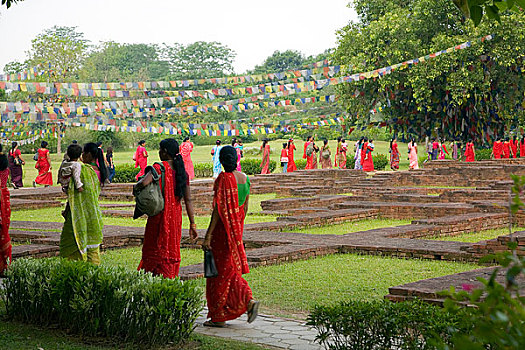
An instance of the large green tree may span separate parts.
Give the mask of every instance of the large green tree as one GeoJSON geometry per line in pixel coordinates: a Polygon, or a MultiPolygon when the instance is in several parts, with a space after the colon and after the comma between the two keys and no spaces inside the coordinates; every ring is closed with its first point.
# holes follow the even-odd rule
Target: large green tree
{"type": "Polygon", "coordinates": [[[350,24],[339,31],[339,44],[334,54],[335,63],[350,65],[352,72],[366,72],[422,56],[489,34],[494,34],[493,40],[474,45],[469,48],[444,55],[379,78],[344,84],[339,90],[343,104],[354,117],[356,123],[366,125],[372,122],[385,122],[396,131],[414,134],[421,136],[432,134],[447,137],[475,139],[479,143],[489,141],[494,134],[500,134],[518,124],[518,118],[523,116],[523,95],[525,88],[524,76],[521,71],[525,54],[524,15],[520,13],[510,13],[502,16],[501,22],[484,20],[476,27],[448,0],[412,0],[404,2],[390,1],[390,6],[385,6],[387,0],[357,0],[353,2],[361,20],[350,24]],[[383,114],[371,114],[370,110],[380,106],[384,107],[383,114]]]}
{"type": "Polygon", "coordinates": [[[157,45],[143,44],[121,44],[113,42],[106,42],[99,45],[90,55],[85,61],[84,65],[80,73],[80,79],[93,82],[143,81],[165,79],[169,74],[169,63],[160,59],[160,50],[157,45]]]}
{"type": "Polygon", "coordinates": [[[233,64],[236,54],[231,48],[218,42],[209,42],[199,41],[186,45],[179,44],[169,45],[165,45],[164,54],[165,59],[170,63],[171,71],[171,76],[176,79],[185,79],[206,78],[221,77],[233,73],[233,64]]]}
{"type": "Polygon", "coordinates": [[[53,71],[53,78],[60,80],[66,80],[70,78],[74,78],[88,55],[89,43],[84,37],[83,33],[77,31],[75,27],[65,27],[55,26],[45,30],[32,40],[31,44],[31,48],[27,53],[29,57],[28,63],[31,67],[40,64],[50,64],[53,71]]]}
{"type": "Polygon", "coordinates": [[[256,66],[253,71],[254,74],[279,72],[302,67],[305,60],[304,56],[301,52],[293,50],[287,50],[285,51],[275,51],[273,54],[266,58],[264,62],[260,66],[256,66]]]}

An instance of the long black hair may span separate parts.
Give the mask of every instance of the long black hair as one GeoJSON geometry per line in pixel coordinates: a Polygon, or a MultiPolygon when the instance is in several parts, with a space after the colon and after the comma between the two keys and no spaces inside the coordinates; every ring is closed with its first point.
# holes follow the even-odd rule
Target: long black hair
{"type": "Polygon", "coordinates": [[[168,155],[173,159],[173,165],[175,169],[175,177],[176,185],[174,190],[175,194],[179,199],[183,197],[186,189],[187,183],[187,176],[182,156],[180,153],[179,145],[177,141],[172,138],[161,140],[160,145],[160,149],[165,150],[168,155]]]}
{"type": "Polygon", "coordinates": [[[219,159],[225,171],[225,172],[230,173],[236,170],[237,164],[237,155],[236,151],[234,147],[228,145],[224,147],[220,150],[219,159]]]}
{"type": "Polygon", "coordinates": [[[13,141],[11,145],[12,145],[11,150],[13,153],[15,149],[18,145],[19,144],[15,141],[13,141]]]}
{"type": "Polygon", "coordinates": [[[0,145],[0,171],[2,171],[8,168],[8,160],[6,155],[2,152],[3,150],[3,148],[1,144],[0,145]]]}
{"type": "Polygon", "coordinates": [[[105,164],[105,163],[102,150],[94,143],[88,143],[84,145],[84,153],[88,153],[97,161],[97,165],[99,169],[100,173],[100,181],[103,185],[108,178],[108,170],[105,164]]]}
{"type": "Polygon", "coordinates": [[[262,148],[263,148],[267,145],[269,140],[266,138],[264,140],[263,138],[262,148]]]}
{"type": "Polygon", "coordinates": [[[48,144],[48,142],[46,141],[42,141],[41,144],[41,148],[47,148],[48,144]]]}

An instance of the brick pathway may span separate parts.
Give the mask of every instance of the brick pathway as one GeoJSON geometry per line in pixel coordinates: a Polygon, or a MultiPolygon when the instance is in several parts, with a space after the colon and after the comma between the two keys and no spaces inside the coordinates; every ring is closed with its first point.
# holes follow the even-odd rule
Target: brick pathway
{"type": "Polygon", "coordinates": [[[253,323],[249,324],[246,321],[246,314],[236,320],[228,321],[226,328],[214,328],[201,326],[206,319],[206,309],[197,320],[197,327],[195,331],[200,334],[225,338],[241,341],[254,343],[281,349],[312,350],[324,349],[320,345],[314,342],[316,331],[310,327],[305,325],[305,322],[279,318],[274,316],[260,315],[253,323]]]}

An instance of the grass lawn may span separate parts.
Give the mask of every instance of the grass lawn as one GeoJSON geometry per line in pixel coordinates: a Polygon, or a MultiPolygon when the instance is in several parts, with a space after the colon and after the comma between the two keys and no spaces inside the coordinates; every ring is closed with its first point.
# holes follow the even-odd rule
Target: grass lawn
{"type": "MultiPolygon", "coordinates": [[[[502,228],[498,229],[493,229],[484,231],[476,232],[466,233],[456,236],[432,237],[426,238],[422,238],[425,239],[435,240],[442,241],[451,241],[471,243],[476,243],[480,241],[493,239],[501,236],[510,234],[508,228],[502,228]]],[[[518,227],[513,229],[513,231],[521,231],[525,230],[525,227],[518,227]]]]}
{"type": "MultiPolygon", "coordinates": [[[[2,349],[30,350],[41,349],[80,350],[105,350],[128,349],[143,349],[143,347],[115,343],[107,339],[82,339],[78,337],[68,336],[64,330],[48,329],[16,322],[9,322],[2,319],[2,315],[0,313],[0,344],[2,349]]],[[[159,347],[159,350],[177,349],[186,350],[258,350],[266,349],[257,345],[214,337],[193,334],[187,343],[183,345],[159,347]]]]}
{"type": "Polygon", "coordinates": [[[318,227],[304,228],[287,231],[290,232],[312,234],[329,234],[342,235],[344,234],[381,228],[388,227],[405,225],[410,224],[412,220],[379,219],[371,219],[369,220],[364,220],[344,223],[340,224],[330,225],[318,227]]]}
{"type": "MultiPolygon", "coordinates": [[[[112,266],[114,267],[119,266],[127,269],[136,270],[139,264],[142,254],[142,247],[133,247],[131,248],[107,250],[101,253],[101,266],[112,266]]],[[[181,266],[186,266],[195,264],[199,264],[203,262],[203,251],[196,249],[181,249],[181,266]]]]}
{"type": "MultiPolygon", "coordinates": [[[[24,186],[31,186],[38,173],[34,166],[36,162],[33,159],[33,154],[23,154],[22,156],[27,164],[23,167],[24,173],[24,186]]],[[[195,146],[191,156],[194,163],[202,163],[211,162],[211,156],[210,154],[212,146],[195,146]]],[[[134,150],[122,152],[114,152],[114,164],[126,164],[124,163],[135,164],[132,159],[134,150]]],[[[276,160],[279,165],[279,161],[282,144],[288,140],[276,140],[270,142],[271,152],[271,159],[276,160]]],[[[51,161],[54,182],[56,179],[56,173],[63,158],[63,155],[51,154],[51,161]]],[[[398,143],[401,154],[400,165],[400,169],[404,170],[408,169],[408,162],[407,157],[405,157],[407,145],[402,143],[398,143]]],[[[388,156],[389,142],[375,141],[375,154],[384,154],[388,156]]],[[[297,139],[296,144],[297,150],[295,155],[296,159],[302,159],[302,153],[304,142],[297,139]]],[[[149,155],[149,164],[159,160],[158,151],[154,150],[150,150],[149,155]]],[[[334,156],[337,144],[335,140],[330,140],[329,145],[332,151],[332,161],[334,156]]],[[[261,147],[261,142],[254,143],[245,143],[243,147],[261,147]]],[[[349,141],[349,151],[353,154],[353,146],[354,142],[349,141]]],[[[251,156],[247,154],[246,158],[261,158],[260,155],[251,156]]],[[[321,144],[322,140],[317,140],[317,144],[321,144]]],[[[231,140],[223,137],[223,141],[231,140]]],[[[390,170],[388,165],[385,170],[390,170]]],[[[275,171],[279,171],[280,167],[275,171]]],[[[148,150],[148,145],[145,146],[148,150]]]]}

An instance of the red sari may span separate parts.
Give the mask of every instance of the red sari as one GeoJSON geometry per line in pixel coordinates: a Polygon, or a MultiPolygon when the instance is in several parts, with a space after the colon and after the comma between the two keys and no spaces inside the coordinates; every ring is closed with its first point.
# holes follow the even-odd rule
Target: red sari
{"type": "Polygon", "coordinates": [[[475,160],[474,145],[472,142],[468,142],[466,145],[465,158],[466,156],[466,162],[474,162],[475,160]]]}
{"type": "Polygon", "coordinates": [[[508,159],[510,158],[510,142],[505,141],[503,144],[503,158],[508,159]]]}
{"type": "Polygon", "coordinates": [[[510,145],[512,153],[512,158],[517,158],[518,142],[517,140],[511,140],[510,143],[510,145]]]}
{"type": "Polygon", "coordinates": [[[7,187],[7,182],[9,175],[9,171],[10,170],[6,169],[0,172],[0,184],[1,190],[0,215],[1,224],[0,231],[0,274],[7,268],[8,264],[8,260],[11,261],[11,256],[12,248],[9,234],[10,218],[11,214],[10,199],[10,195],[9,191],[7,187]]]}
{"type": "Polygon", "coordinates": [[[306,159],[307,161],[305,169],[314,169],[314,158],[315,152],[311,152],[313,153],[309,156],[308,156],[306,151],[308,147],[312,142],[309,141],[304,144],[304,148],[303,159],[306,159]]]}
{"type": "Polygon", "coordinates": [[[49,150],[41,148],[38,151],[38,159],[35,168],[39,170],[39,174],[36,178],[34,183],[42,185],[47,185],[51,186],[53,183],[52,178],[52,174],[50,171],[51,165],[48,158],[49,156],[49,150]]]}
{"type": "Polygon", "coordinates": [[[143,176],[145,172],[145,168],[147,167],[147,152],[144,146],[138,146],[134,158],[135,156],[135,168],[139,168],[140,166],[140,171],[136,176],[137,181],[141,176],[143,176]]]}
{"type": "Polygon", "coordinates": [[[519,142],[520,155],[520,159],[522,157],[525,157],[525,140],[524,142],[523,140],[519,142]]]}
{"type": "Polygon", "coordinates": [[[347,157],[347,145],[346,143],[342,143],[341,146],[339,150],[339,158],[340,156],[339,163],[339,168],[342,169],[346,169],[347,157]]]}
{"type": "MultiPolygon", "coordinates": [[[[164,161],[163,163],[165,170],[165,186],[163,190],[165,205],[165,209],[159,214],[152,217],[148,217],[145,229],[144,239],[142,251],[142,259],[139,265],[138,270],[142,269],[155,275],[161,275],[167,278],[174,278],[178,276],[181,260],[180,249],[180,245],[182,229],[182,209],[180,199],[175,196],[174,190],[176,185],[175,180],[175,173],[171,168],[168,162],[164,161]]],[[[154,164],[157,173],[161,173],[159,164],[154,164]]]]}
{"type": "Polygon", "coordinates": [[[237,318],[246,312],[253,295],[247,281],[243,278],[242,274],[250,273],[242,239],[244,222],[244,205],[239,207],[237,184],[234,173],[221,172],[214,184],[214,204],[217,208],[220,218],[212,234],[211,245],[218,273],[217,277],[206,279],[206,296],[208,308],[208,316],[212,322],[224,322],[237,318]]]}
{"type": "Polygon", "coordinates": [[[182,156],[186,172],[188,176],[189,180],[191,180],[195,178],[194,167],[191,157],[191,153],[193,150],[194,146],[192,142],[186,141],[181,144],[180,149],[180,153],[182,156]]]}
{"type": "Polygon", "coordinates": [[[364,155],[362,152],[362,157],[361,161],[363,168],[364,172],[370,172],[375,170],[374,167],[373,158],[372,153],[374,149],[370,144],[371,143],[366,143],[364,147],[363,146],[364,155]]]}
{"type": "Polygon", "coordinates": [[[499,141],[495,141],[493,145],[493,154],[495,159],[501,159],[501,157],[503,149],[503,144],[499,141]]]}
{"type": "Polygon", "coordinates": [[[287,172],[293,172],[297,170],[297,167],[294,160],[294,152],[296,149],[295,145],[294,144],[290,144],[288,148],[288,159],[287,172]]]}
{"type": "Polygon", "coordinates": [[[263,154],[263,156],[262,161],[260,166],[261,168],[261,174],[270,174],[269,168],[270,158],[270,145],[268,144],[266,144],[264,148],[263,150],[262,148],[263,154]]]}

